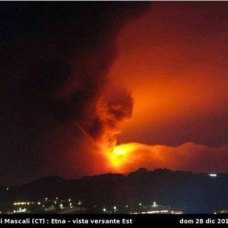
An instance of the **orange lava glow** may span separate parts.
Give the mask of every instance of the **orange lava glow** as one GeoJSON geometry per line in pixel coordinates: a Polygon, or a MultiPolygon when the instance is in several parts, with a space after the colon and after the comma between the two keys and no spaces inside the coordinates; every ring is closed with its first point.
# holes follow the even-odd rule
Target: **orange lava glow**
{"type": "Polygon", "coordinates": [[[133,171],[141,167],[149,169],[164,168],[169,168],[175,170],[193,170],[197,172],[213,172],[219,169],[219,170],[223,171],[227,169],[225,164],[223,162],[223,158],[228,156],[227,155],[228,144],[220,147],[214,148],[189,142],[178,146],[150,145],[138,143],[130,143],[117,145],[112,149],[106,150],[105,154],[107,158],[109,165],[109,170],[116,172],[120,172],[124,173],[128,172],[133,171]]]}
{"type": "Polygon", "coordinates": [[[111,167],[112,168],[115,170],[120,171],[126,164],[129,160],[131,158],[132,152],[134,152],[136,148],[136,146],[133,142],[132,144],[123,144],[114,146],[114,148],[106,150],[106,152],[105,152],[111,167]]]}

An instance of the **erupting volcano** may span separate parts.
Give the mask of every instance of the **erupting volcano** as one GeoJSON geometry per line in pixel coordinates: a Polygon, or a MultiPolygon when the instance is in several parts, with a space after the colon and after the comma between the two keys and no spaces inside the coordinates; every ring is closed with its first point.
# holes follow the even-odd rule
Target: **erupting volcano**
{"type": "Polygon", "coordinates": [[[227,46],[227,32],[225,32],[226,24],[223,20],[226,12],[221,5],[207,4],[197,7],[190,4],[179,4],[171,3],[169,8],[158,2],[152,5],[137,18],[126,22],[116,37],[117,54],[107,73],[108,82],[105,86],[107,91],[112,94],[111,102],[115,93],[115,101],[112,108],[108,106],[112,112],[103,116],[104,123],[108,125],[103,132],[104,140],[100,141],[103,146],[101,151],[106,157],[108,170],[120,172],[128,172],[141,167],[145,167],[149,169],[164,167],[175,169],[192,170],[197,172],[228,171],[223,160],[228,158],[227,131],[227,123],[228,97],[226,86],[228,82],[226,64],[227,55],[225,51],[227,46]],[[122,93],[112,88],[122,88],[122,93]],[[127,96],[123,91],[129,91],[127,96]],[[200,20],[199,15],[204,19],[200,20]]]}
{"type": "Polygon", "coordinates": [[[185,2],[115,3],[70,3],[26,5],[14,5],[10,8],[1,3],[0,12],[2,52],[0,59],[1,65],[0,102],[2,113],[0,120],[1,129],[0,134],[0,173],[3,173],[2,180],[6,184],[26,181],[49,174],[72,178],[109,172],[127,173],[142,167],[149,169],[160,168],[178,169],[199,172],[228,172],[228,75],[227,65],[228,57],[227,3],[218,2],[185,2]],[[16,168],[19,156],[21,160],[16,168]]]}

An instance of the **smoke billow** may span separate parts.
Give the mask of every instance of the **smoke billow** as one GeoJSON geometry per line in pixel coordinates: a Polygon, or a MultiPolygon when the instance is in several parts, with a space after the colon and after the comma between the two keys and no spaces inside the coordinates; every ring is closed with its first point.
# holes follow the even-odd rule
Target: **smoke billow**
{"type": "Polygon", "coordinates": [[[116,137],[120,132],[120,124],[125,120],[129,119],[132,115],[133,103],[132,95],[123,89],[118,91],[112,91],[112,93],[106,95],[101,97],[98,102],[97,105],[95,121],[94,121],[89,130],[90,133],[101,146],[101,147],[108,148],[113,147],[117,141],[116,137]]]}
{"type": "Polygon", "coordinates": [[[95,172],[96,166],[101,167],[98,156],[93,153],[100,150],[96,146],[103,141],[110,142],[114,140],[118,125],[121,120],[130,116],[132,105],[131,97],[123,91],[118,98],[107,93],[107,73],[116,55],[116,36],[124,23],[142,13],[148,5],[143,3],[69,3],[24,3],[19,4],[13,3],[1,3],[0,8],[1,49],[0,62],[0,94],[1,116],[0,149],[1,153],[0,166],[1,181],[7,183],[23,182],[48,174],[56,174],[74,177],[95,172]],[[20,163],[15,167],[18,157],[20,157],[20,163]]]}
{"type": "MultiPolygon", "coordinates": [[[[57,93],[55,97],[54,108],[54,112],[57,117],[63,124],[66,128],[64,134],[66,139],[71,141],[67,143],[64,140],[63,147],[59,147],[58,137],[64,137],[61,129],[55,141],[54,151],[58,151],[61,148],[58,154],[65,153],[60,157],[61,164],[63,161],[61,157],[69,156],[67,162],[70,160],[83,164],[80,170],[87,174],[88,170],[93,173],[97,171],[98,166],[100,171],[104,167],[104,172],[107,164],[104,153],[107,148],[113,148],[117,141],[116,137],[120,132],[120,126],[123,121],[128,119],[132,116],[133,103],[133,99],[130,92],[120,86],[113,87],[106,76],[109,65],[112,61],[114,53],[110,53],[115,50],[113,45],[110,52],[110,43],[109,41],[106,47],[104,43],[101,48],[100,46],[87,55],[81,57],[79,62],[73,62],[74,69],[72,75],[62,88],[57,93]],[[66,149],[67,144],[70,146],[66,149]]],[[[68,176],[71,171],[74,176],[74,171],[79,165],[74,163],[72,166],[74,170],[72,171],[65,169],[68,176]]],[[[61,165],[57,163],[59,168],[61,165]]]]}

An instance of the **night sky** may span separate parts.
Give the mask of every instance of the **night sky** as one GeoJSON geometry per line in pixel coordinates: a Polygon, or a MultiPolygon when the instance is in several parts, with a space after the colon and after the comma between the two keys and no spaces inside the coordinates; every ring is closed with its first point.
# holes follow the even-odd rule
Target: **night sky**
{"type": "Polygon", "coordinates": [[[162,167],[200,172],[228,172],[228,66],[228,4],[224,2],[180,2],[141,3],[137,2],[101,3],[69,2],[31,3],[1,2],[0,7],[0,112],[0,184],[13,184],[24,183],[46,175],[57,175],[69,178],[74,178],[108,172],[127,172],[142,167],[152,169],[162,167]]]}

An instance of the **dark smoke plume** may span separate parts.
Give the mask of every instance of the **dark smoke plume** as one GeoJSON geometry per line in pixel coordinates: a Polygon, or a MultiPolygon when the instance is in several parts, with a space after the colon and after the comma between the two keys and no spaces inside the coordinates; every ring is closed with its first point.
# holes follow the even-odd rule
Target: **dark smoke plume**
{"type": "Polygon", "coordinates": [[[115,134],[108,136],[106,132],[118,131],[117,123],[123,119],[130,117],[133,103],[130,95],[124,91],[117,97],[107,92],[107,81],[106,74],[116,54],[115,38],[124,23],[143,12],[148,5],[140,3],[60,3],[0,3],[0,10],[1,50],[0,61],[0,95],[1,115],[0,148],[1,152],[0,165],[0,174],[2,182],[9,183],[22,182],[47,174],[56,174],[74,177],[93,172],[99,164],[92,150],[97,150],[96,145],[107,137],[107,141],[112,141],[115,134]]]}

